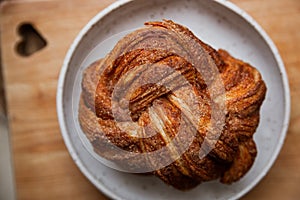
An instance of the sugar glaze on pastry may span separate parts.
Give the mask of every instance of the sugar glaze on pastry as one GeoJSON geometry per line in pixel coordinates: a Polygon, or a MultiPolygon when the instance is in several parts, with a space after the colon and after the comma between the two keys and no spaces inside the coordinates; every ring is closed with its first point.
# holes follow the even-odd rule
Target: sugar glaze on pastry
{"type": "Polygon", "coordinates": [[[174,161],[167,165],[147,173],[153,174],[169,185],[180,190],[187,190],[195,187],[202,182],[218,179],[225,184],[236,182],[246,174],[254,163],[257,151],[253,136],[259,124],[260,108],[266,95],[266,87],[258,70],[247,63],[233,57],[226,50],[216,50],[196,37],[193,33],[186,28],[169,20],[158,22],[145,22],[146,27],[139,29],[122,38],[110,53],[104,58],[98,60],[85,69],[82,80],[82,90],[79,111],[79,120],[81,127],[98,155],[119,165],[126,165],[127,168],[138,169],[163,162],[166,157],[149,158],[145,160],[138,160],[133,154],[159,151],[173,140],[180,144],[190,140],[188,148],[178,155],[177,149],[169,147],[170,157],[174,156],[174,161]],[[206,137],[210,132],[212,110],[217,101],[209,92],[209,87],[214,84],[215,76],[203,77],[210,73],[210,65],[215,65],[224,88],[224,123],[215,143],[206,142],[206,137]],[[189,62],[188,57],[201,59],[207,63],[200,63],[203,73],[199,73],[195,68],[195,63],[189,62]],[[196,115],[189,114],[193,103],[190,92],[197,96],[197,110],[193,110],[196,115]],[[149,84],[135,87],[140,80],[147,80],[149,84]],[[201,152],[203,143],[207,144],[209,152],[201,152]],[[180,130],[184,130],[182,135],[178,138],[175,134],[180,130]],[[200,48],[195,48],[189,40],[196,42],[200,48]],[[114,110],[113,106],[116,101],[119,107],[114,110]],[[117,85],[121,92],[114,92],[117,85]],[[184,77],[186,81],[182,82],[179,75],[184,77]],[[128,106],[128,110],[118,109],[128,106]],[[156,78],[160,84],[155,85],[156,78]],[[137,135],[144,134],[144,138],[137,135]],[[198,156],[205,153],[204,157],[198,156]],[[125,151],[116,150],[121,149],[125,151]]]}

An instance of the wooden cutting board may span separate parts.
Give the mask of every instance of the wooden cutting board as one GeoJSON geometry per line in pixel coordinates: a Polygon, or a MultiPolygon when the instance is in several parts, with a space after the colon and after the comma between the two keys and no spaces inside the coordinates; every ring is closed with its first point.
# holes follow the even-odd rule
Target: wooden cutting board
{"type": "MultiPolygon", "coordinates": [[[[6,2],[1,4],[1,38],[2,64],[4,76],[9,122],[11,137],[17,194],[18,199],[108,199],[95,188],[80,172],[70,157],[61,137],[56,114],[56,89],[59,72],[65,55],[71,43],[82,27],[98,12],[114,1],[112,0],[19,0],[6,2]],[[47,43],[45,47],[33,54],[25,57],[18,54],[16,50],[21,40],[18,29],[22,23],[30,23],[47,43]]],[[[289,76],[292,100],[291,122],[284,146],[275,164],[265,178],[249,193],[242,199],[299,199],[300,171],[300,156],[298,156],[298,148],[300,141],[300,106],[298,97],[300,96],[300,30],[300,0],[231,0],[245,10],[257,20],[275,42],[283,58],[289,76]]]]}

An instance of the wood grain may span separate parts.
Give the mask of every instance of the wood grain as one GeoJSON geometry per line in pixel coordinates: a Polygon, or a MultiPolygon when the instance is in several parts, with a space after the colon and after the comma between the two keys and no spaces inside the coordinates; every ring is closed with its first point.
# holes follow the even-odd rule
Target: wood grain
{"type": "MultiPolygon", "coordinates": [[[[65,54],[71,43],[82,27],[98,12],[110,4],[114,0],[63,0],[22,0],[17,1],[9,1],[1,4],[1,36],[2,60],[10,130],[13,152],[17,192],[18,199],[107,199],[80,172],[70,157],[61,137],[56,114],[56,89],[58,76],[65,54]],[[29,57],[22,57],[15,52],[15,45],[20,39],[16,29],[22,22],[30,22],[47,39],[47,47],[29,57]]],[[[300,171],[300,156],[298,156],[298,143],[300,143],[300,106],[298,97],[300,96],[300,39],[300,0],[233,0],[231,1],[246,11],[266,30],[277,46],[284,61],[290,82],[292,102],[291,122],[284,146],[275,164],[265,178],[249,193],[242,199],[299,199],[300,171]]]]}
{"type": "Polygon", "coordinates": [[[291,120],[284,146],[277,160],[267,175],[250,193],[246,195],[244,199],[290,199],[299,199],[300,197],[299,191],[300,179],[300,157],[298,154],[298,149],[300,141],[300,103],[299,99],[300,95],[300,53],[300,34],[299,30],[300,22],[300,0],[268,0],[264,1],[256,0],[249,0],[245,1],[239,0],[234,0],[232,1],[249,13],[265,30],[269,35],[276,45],[281,55],[285,65],[289,79],[291,95],[291,120]]]}
{"type": "Polygon", "coordinates": [[[1,11],[1,18],[3,70],[5,81],[6,94],[14,161],[17,192],[17,199],[106,199],[80,172],[70,157],[61,137],[56,114],[56,89],[59,72],[65,55],[71,43],[82,27],[97,13],[110,4],[113,0],[101,1],[87,1],[75,0],[63,1],[58,0],[54,1],[12,1],[2,4],[1,11]],[[21,39],[17,33],[17,27],[24,22],[32,23],[37,30],[46,38],[48,44],[45,48],[29,57],[21,57],[15,51],[15,45],[21,39]]]}

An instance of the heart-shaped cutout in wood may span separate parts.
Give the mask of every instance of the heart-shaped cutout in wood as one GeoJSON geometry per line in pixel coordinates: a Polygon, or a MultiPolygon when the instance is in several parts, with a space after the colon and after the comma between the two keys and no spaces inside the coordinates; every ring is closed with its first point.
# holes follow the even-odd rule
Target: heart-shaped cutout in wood
{"type": "Polygon", "coordinates": [[[18,28],[18,33],[21,37],[21,41],[17,43],[16,48],[17,53],[22,56],[29,56],[38,51],[44,48],[47,44],[47,42],[41,34],[36,30],[31,23],[22,23],[18,28]]]}

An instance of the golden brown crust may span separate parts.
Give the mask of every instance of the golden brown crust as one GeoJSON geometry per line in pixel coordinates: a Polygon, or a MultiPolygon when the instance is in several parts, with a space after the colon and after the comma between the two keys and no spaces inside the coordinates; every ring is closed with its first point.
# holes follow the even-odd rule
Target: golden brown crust
{"type": "MultiPolygon", "coordinates": [[[[202,182],[220,178],[221,183],[229,184],[240,179],[251,168],[256,156],[256,147],[253,139],[253,135],[259,123],[259,110],[266,94],[266,87],[258,71],[248,64],[234,58],[224,50],[217,51],[194,36],[188,29],[168,20],[161,22],[148,22],[146,28],[138,30],[122,39],[110,53],[104,59],[93,64],[85,70],[82,82],[82,94],[79,109],[79,119],[82,129],[98,154],[121,165],[124,164],[124,160],[130,160],[126,167],[135,168],[141,168],[161,162],[159,159],[139,160],[121,151],[117,155],[115,147],[119,148],[128,152],[139,153],[153,152],[163,148],[175,138],[180,126],[187,133],[177,140],[184,141],[197,132],[187,150],[176,159],[173,163],[152,172],[166,183],[180,190],[190,189],[202,182]],[[224,128],[215,144],[209,143],[204,139],[210,132],[209,130],[213,103],[210,98],[209,89],[216,77],[212,76],[208,81],[202,78],[208,70],[206,65],[200,65],[204,73],[200,74],[186,58],[208,55],[220,73],[226,94],[225,98],[226,114],[224,128]],[[189,108],[185,107],[176,99],[176,95],[181,94],[181,100],[191,102],[188,89],[197,95],[198,112],[200,117],[198,125],[194,123],[193,116],[189,116],[189,108]],[[124,99],[128,101],[131,120],[143,128],[143,134],[148,134],[146,138],[135,137],[131,135],[140,131],[132,129],[123,109],[124,99]],[[193,40],[203,49],[195,49],[192,45],[185,43],[189,40],[193,40]],[[211,152],[203,152],[200,147],[203,142],[208,150],[213,146],[211,152]],[[112,103],[121,102],[118,109],[112,112],[112,103]],[[142,80],[149,83],[138,87],[142,80]],[[181,82],[179,76],[183,76],[187,82],[181,82]],[[204,153],[208,153],[203,159],[198,156],[204,153]],[[157,81],[156,74],[163,74],[157,81]],[[124,76],[129,72],[131,76],[124,76]],[[164,124],[162,129],[160,123],[164,124]],[[117,90],[116,85],[121,89],[117,90]],[[182,55],[177,54],[182,51],[182,55]]],[[[168,149],[172,152],[176,154],[176,150],[168,149]]],[[[200,58],[204,63],[206,58],[200,58]]]]}

